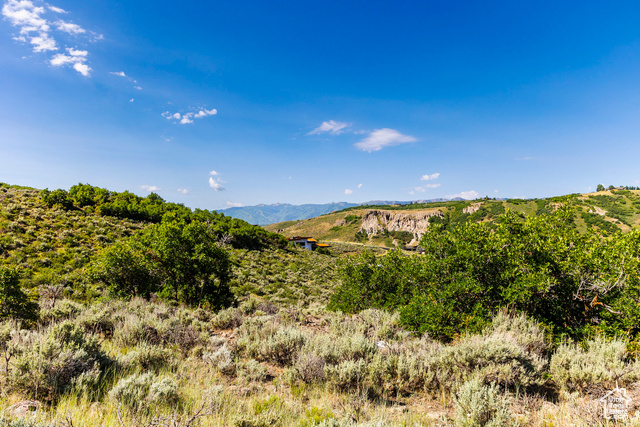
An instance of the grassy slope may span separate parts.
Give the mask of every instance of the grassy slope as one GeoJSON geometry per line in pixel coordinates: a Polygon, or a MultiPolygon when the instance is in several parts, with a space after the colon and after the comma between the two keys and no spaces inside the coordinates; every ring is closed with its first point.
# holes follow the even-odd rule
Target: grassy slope
{"type": "Polygon", "coordinates": [[[77,282],[81,280],[82,269],[97,251],[121,238],[131,235],[145,226],[144,223],[98,216],[94,214],[87,214],[80,210],[67,211],[63,209],[49,209],[38,200],[38,189],[0,187],[0,265],[16,265],[21,267],[25,284],[33,285],[70,282],[77,282]]]}
{"type": "MultiPolygon", "coordinates": [[[[484,347],[464,338],[448,347],[402,332],[391,314],[370,311],[353,317],[327,312],[322,307],[336,282],[335,263],[341,256],[361,250],[362,245],[333,243],[331,256],[297,250],[261,251],[231,250],[234,263],[234,291],[244,302],[240,307],[215,314],[140,300],[102,302],[83,306],[68,300],[58,301],[52,309],[46,297],[39,301],[45,311],[40,329],[21,333],[23,337],[44,337],[52,324],[67,320],[84,328],[89,335],[97,334],[102,350],[117,362],[100,384],[101,394],[81,396],[80,391],[65,393],[57,404],[43,406],[35,418],[52,425],[96,426],[147,425],[154,417],[158,426],[173,425],[168,417],[182,418],[183,424],[205,403],[205,415],[198,421],[201,426],[310,426],[330,417],[345,426],[374,421],[376,426],[407,425],[451,426],[455,408],[454,389],[462,384],[462,380],[450,377],[441,388],[417,384],[412,376],[419,376],[438,354],[468,349],[475,357],[512,338],[488,337],[484,347]],[[180,405],[152,404],[147,412],[136,412],[109,398],[108,393],[119,380],[147,371],[176,385],[180,405]],[[326,359],[326,377],[307,385],[298,378],[305,369],[313,370],[319,354],[326,359]],[[285,363],[277,362],[290,345],[289,338],[302,335],[305,343],[294,351],[307,357],[295,357],[285,363]],[[378,385],[377,396],[368,396],[365,387],[368,381],[378,385]],[[375,343],[382,339],[393,346],[391,352],[381,350],[375,343]],[[384,390],[386,383],[406,388],[404,392],[384,390]],[[227,357],[233,363],[233,370],[222,369],[227,357]],[[404,358],[394,367],[395,356],[404,358]],[[274,327],[274,335],[263,325],[274,327]],[[226,345],[229,355],[219,350],[226,345]],[[357,379],[348,379],[355,371],[357,379]]],[[[19,264],[28,273],[26,283],[37,286],[67,276],[81,280],[83,266],[98,249],[145,226],[141,223],[106,218],[81,212],[47,209],[37,201],[37,190],[0,188],[0,235],[2,250],[0,264],[19,264]]],[[[559,395],[547,397],[555,404],[546,401],[545,394],[510,393],[509,411],[525,426],[563,426],[586,425],[592,421],[591,406],[597,407],[597,400],[558,391],[558,385],[548,383],[559,395]]],[[[638,191],[611,199],[583,196],[580,206],[610,209],[626,223],[638,224],[638,191]]],[[[346,240],[359,228],[356,222],[330,229],[349,215],[361,216],[365,210],[355,209],[305,221],[327,229],[327,235],[346,240]]],[[[556,201],[541,203],[534,201],[491,201],[489,205],[506,207],[531,214],[556,201]]],[[[10,418],[12,405],[31,397],[25,389],[0,394],[0,412],[10,418]]],[[[22,351],[30,351],[29,343],[14,333],[12,337],[22,351]]],[[[5,364],[0,365],[0,386],[6,391],[5,364]]],[[[441,209],[458,209],[466,203],[442,204],[441,209]]],[[[630,392],[640,400],[640,387],[629,385],[630,392]]],[[[606,390],[613,384],[610,380],[596,385],[606,390]]],[[[544,368],[544,378],[550,378],[548,366],[544,368]]],[[[64,357],[53,354],[64,367],[64,357]]],[[[579,217],[579,226],[589,226],[579,217]]],[[[499,371],[511,372],[510,365],[499,371]]]]}
{"type": "MultiPolygon", "coordinates": [[[[305,220],[272,224],[264,228],[268,230],[278,232],[286,236],[299,235],[312,236],[317,239],[335,242],[357,242],[355,235],[360,229],[360,221],[344,223],[348,216],[354,215],[361,217],[371,210],[385,210],[408,215],[419,212],[430,212],[437,211],[473,221],[487,221],[507,209],[527,215],[533,215],[551,211],[559,204],[568,204],[576,208],[576,225],[581,230],[585,230],[589,227],[602,227],[603,220],[624,231],[640,225],[640,190],[623,190],[621,191],[608,191],[578,195],[572,195],[542,199],[481,200],[460,202],[460,201],[394,206],[378,206],[351,208],[305,220]],[[474,204],[479,204],[481,210],[472,214],[461,214],[462,210],[474,204]],[[603,216],[588,212],[593,211],[596,207],[607,213],[603,216]],[[592,220],[589,225],[582,216],[583,213],[592,220]]],[[[376,238],[370,240],[370,245],[389,246],[389,239],[376,238]]]]}
{"type": "MultiPolygon", "coordinates": [[[[0,187],[0,265],[20,266],[23,285],[28,288],[37,288],[43,285],[66,285],[66,294],[80,300],[97,295],[94,291],[88,293],[83,270],[99,250],[146,227],[148,223],[102,216],[77,210],[52,209],[47,207],[38,200],[39,189],[0,187]]],[[[362,245],[347,245],[343,247],[335,247],[331,256],[296,249],[253,251],[228,248],[233,262],[233,273],[232,290],[241,301],[253,293],[280,304],[315,303],[325,303],[337,282],[335,263],[340,256],[362,250],[362,245]]]]}

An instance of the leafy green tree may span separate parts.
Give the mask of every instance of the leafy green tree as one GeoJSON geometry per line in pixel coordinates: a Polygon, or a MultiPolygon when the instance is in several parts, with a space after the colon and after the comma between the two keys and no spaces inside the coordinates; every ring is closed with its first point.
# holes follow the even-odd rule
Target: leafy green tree
{"type": "Polygon", "coordinates": [[[0,267],[0,319],[6,319],[8,318],[21,320],[25,322],[29,325],[33,324],[37,321],[39,314],[39,307],[34,298],[29,297],[20,287],[20,276],[17,268],[5,267],[0,267]]]}
{"type": "Polygon", "coordinates": [[[596,191],[598,192],[605,191],[605,189],[604,185],[600,184],[598,184],[597,187],[596,191]]]}
{"type": "Polygon", "coordinates": [[[52,191],[47,190],[49,189],[45,189],[40,192],[40,198],[43,203],[49,207],[61,207],[67,209],[73,209],[73,202],[71,198],[66,190],[59,189],[52,191]]]}
{"type": "Polygon", "coordinates": [[[218,245],[216,237],[205,223],[166,220],[159,224],[149,227],[140,237],[140,243],[146,248],[145,257],[150,263],[161,285],[160,295],[164,298],[181,302],[191,305],[206,305],[216,309],[228,305],[232,298],[229,286],[230,270],[230,262],[227,252],[218,245]]]}
{"type": "Polygon", "coordinates": [[[86,184],[79,183],[79,184],[72,186],[69,191],[69,195],[73,201],[74,205],[79,206],[77,207],[93,206],[108,202],[110,197],[110,193],[108,190],[86,184]]]}
{"type": "Polygon", "coordinates": [[[329,308],[347,313],[354,313],[368,308],[391,309],[406,304],[416,287],[420,275],[414,259],[404,255],[398,250],[393,250],[379,257],[367,250],[360,255],[342,262],[340,266],[340,273],[341,285],[330,299],[329,308]]]}
{"type": "Polygon", "coordinates": [[[89,270],[89,277],[105,284],[110,294],[122,297],[138,296],[149,298],[151,293],[158,291],[157,284],[158,280],[153,273],[149,260],[145,258],[143,249],[134,238],[129,240],[115,243],[102,250],[89,270]]]}
{"type": "Polygon", "coordinates": [[[640,333],[637,326],[640,319],[640,232],[605,234],[604,230],[590,229],[582,234],[574,226],[575,211],[563,208],[554,213],[524,218],[512,212],[499,216],[495,223],[461,223],[453,225],[445,221],[432,223],[419,244],[427,252],[421,257],[400,257],[391,262],[368,255],[346,262],[342,269],[342,284],[331,299],[330,308],[351,312],[371,307],[400,310],[400,321],[409,328],[447,341],[465,330],[479,330],[500,307],[526,313],[554,329],[556,333],[579,337],[593,328],[614,332],[622,329],[631,334],[640,333]]]}

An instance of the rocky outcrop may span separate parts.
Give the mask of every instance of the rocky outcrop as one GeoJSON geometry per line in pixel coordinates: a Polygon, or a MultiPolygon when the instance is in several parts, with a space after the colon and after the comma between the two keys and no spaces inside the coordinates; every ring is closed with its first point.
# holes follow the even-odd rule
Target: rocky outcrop
{"type": "Polygon", "coordinates": [[[468,214],[472,214],[478,211],[480,208],[482,204],[483,203],[475,203],[468,206],[463,209],[463,213],[468,214]]]}
{"type": "Polygon", "coordinates": [[[414,233],[414,240],[419,240],[429,226],[429,219],[435,216],[443,218],[443,213],[439,211],[421,212],[412,213],[388,211],[376,210],[372,210],[363,215],[360,231],[366,232],[368,236],[379,234],[385,230],[392,231],[404,231],[414,233]]]}

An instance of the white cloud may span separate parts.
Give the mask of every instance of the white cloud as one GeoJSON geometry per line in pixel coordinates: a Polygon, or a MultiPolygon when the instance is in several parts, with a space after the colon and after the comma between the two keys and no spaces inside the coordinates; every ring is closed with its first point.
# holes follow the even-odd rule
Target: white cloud
{"type": "Polygon", "coordinates": [[[46,10],[42,7],[36,7],[31,1],[23,0],[8,0],[3,6],[2,13],[9,21],[14,26],[21,27],[21,33],[26,33],[34,31],[48,31],[49,27],[46,20],[41,16],[46,10]]]}
{"type": "Polygon", "coordinates": [[[110,74],[122,77],[127,77],[124,71],[121,71],[117,72],[110,72],[110,74]]]}
{"type": "Polygon", "coordinates": [[[134,100],[133,98],[128,101],[131,102],[131,103],[135,101],[134,100]]]}
{"type": "Polygon", "coordinates": [[[377,129],[373,131],[363,140],[355,144],[358,149],[369,152],[377,151],[389,146],[393,146],[405,143],[414,142],[418,139],[408,135],[404,135],[394,129],[385,128],[381,129],[377,129]]]}
{"type": "Polygon", "coordinates": [[[68,33],[73,35],[86,33],[86,30],[78,25],[60,20],[59,20],[55,22],[55,24],[58,30],[68,33]]]}
{"type": "Polygon", "coordinates": [[[134,86],[134,89],[137,90],[142,90],[142,87],[138,86],[134,86]]]}
{"type": "Polygon", "coordinates": [[[325,133],[330,133],[336,135],[343,133],[345,129],[352,125],[344,122],[339,122],[332,120],[324,121],[321,125],[307,134],[309,135],[325,133]]]}
{"type": "Polygon", "coordinates": [[[218,192],[219,191],[224,191],[225,189],[222,184],[223,182],[220,177],[220,173],[214,170],[211,170],[209,174],[210,174],[209,181],[209,186],[214,189],[214,191],[218,192]]]}
{"type": "Polygon", "coordinates": [[[182,194],[185,195],[189,194],[189,193],[188,189],[180,188],[178,188],[177,191],[182,194]]]}
{"type": "Polygon", "coordinates": [[[427,174],[423,175],[420,179],[422,181],[434,180],[440,177],[440,173],[434,173],[432,174],[427,174]]]}
{"type": "Polygon", "coordinates": [[[78,72],[84,76],[88,77],[92,70],[85,62],[87,59],[88,52],[86,51],[76,50],[72,48],[67,48],[67,52],[71,55],[59,54],[54,55],[50,61],[51,66],[56,66],[71,65],[78,72]]]}
{"type": "Polygon", "coordinates": [[[146,191],[151,192],[159,191],[160,189],[160,188],[154,185],[143,185],[142,184],[141,189],[146,191]]]}
{"type": "Polygon", "coordinates": [[[460,198],[469,200],[474,199],[478,199],[479,195],[475,190],[472,190],[468,191],[464,191],[457,194],[455,194],[447,196],[449,198],[460,198]]]}
{"type": "Polygon", "coordinates": [[[46,33],[40,33],[40,35],[31,38],[30,42],[33,46],[33,52],[42,52],[49,51],[58,50],[58,48],[55,40],[46,33]]]}
{"type": "Polygon", "coordinates": [[[208,116],[215,115],[217,114],[217,110],[216,109],[206,110],[205,108],[194,115],[195,118],[202,118],[208,116]]]}
{"type": "MultiPolygon", "coordinates": [[[[178,113],[173,114],[168,111],[162,113],[162,116],[170,120],[178,120],[180,124],[190,124],[194,122],[193,118],[194,119],[201,119],[208,116],[212,116],[217,114],[217,109],[206,110],[208,109],[200,109],[196,112],[190,112],[182,114],[178,113]]],[[[141,90],[142,88],[136,86],[135,89],[141,90]]]]}
{"type": "Polygon", "coordinates": [[[224,191],[225,189],[220,182],[220,180],[218,179],[214,179],[213,177],[209,177],[209,186],[214,189],[214,191],[218,192],[219,191],[224,191]]]}
{"type": "Polygon", "coordinates": [[[48,4],[48,9],[56,13],[64,14],[68,13],[67,11],[61,8],[55,6],[49,5],[48,4]]]}
{"type": "Polygon", "coordinates": [[[79,50],[65,46],[64,39],[68,38],[68,34],[79,36],[88,32],[78,24],[57,19],[49,20],[48,16],[55,14],[67,13],[64,9],[39,1],[23,0],[5,0],[1,13],[8,22],[19,30],[19,35],[12,37],[18,41],[29,44],[34,52],[46,54],[50,52],[59,50],[59,44],[66,48],[67,54],[57,54],[51,57],[47,56],[47,60],[51,65],[58,66],[67,65],[73,67],[76,71],[85,76],[89,76],[91,69],[82,59],[69,60],[69,57],[87,57],[88,52],[79,50]],[[57,38],[61,32],[67,34],[61,39],[57,38]]]}
{"type": "Polygon", "coordinates": [[[353,190],[349,189],[345,189],[344,194],[347,195],[351,195],[353,192],[353,190]]]}
{"type": "Polygon", "coordinates": [[[357,186],[359,189],[362,188],[363,184],[358,184],[358,186],[357,186]]]}
{"type": "Polygon", "coordinates": [[[244,204],[236,202],[232,202],[228,201],[226,203],[227,207],[244,207],[244,204]]]}
{"type": "Polygon", "coordinates": [[[75,57],[87,57],[88,53],[88,51],[76,50],[72,48],[68,48],[67,50],[69,53],[71,55],[75,57]]]}
{"type": "Polygon", "coordinates": [[[75,61],[73,57],[65,55],[66,54],[57,54],[50,60],[50,64],[54,66],[60,66],[71,63],[74,63],[75,61]]]}
{"type": "Polygon", "coordinates": [[[90,76],[90,72],[92,71],[92,68],[83,63],[77,63],[73,65],[73,68],[81,74],[86,77],[90,76]]]}
{"type": "Polygon", "coordinates": [[[439,183],[434,183],[432,184],[426,184],[422,186],[414,187],[412,191],[410,191],[410,194],[414,194],[414,192],[424,192],[428,189],[441,187],[440,186],[442,185],[439,183]]]}

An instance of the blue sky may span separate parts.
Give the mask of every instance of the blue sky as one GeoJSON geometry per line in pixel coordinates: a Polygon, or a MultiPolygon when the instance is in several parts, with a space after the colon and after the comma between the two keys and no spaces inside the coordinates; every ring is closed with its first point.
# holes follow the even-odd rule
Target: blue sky
{"type": "Polygon", "coordinates": [[[43,188],[67,188],[78,182],[144,195],[153,190],[167,200],[205,209],[264,203],[323,203],[335,201],[414,200],[442,197],[541,197],[593,190],[597,184],[640,185],[640,5],[636,2],[486,2],[297,1],[193,2],[139,1],[2,0],[0,33],[0,181],[43,188]]]}

